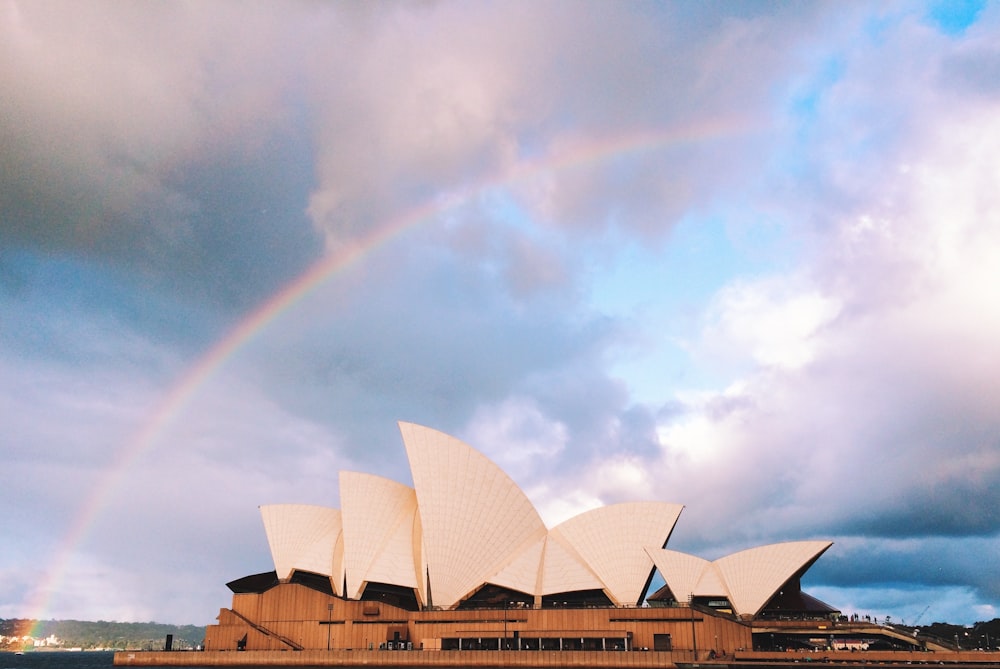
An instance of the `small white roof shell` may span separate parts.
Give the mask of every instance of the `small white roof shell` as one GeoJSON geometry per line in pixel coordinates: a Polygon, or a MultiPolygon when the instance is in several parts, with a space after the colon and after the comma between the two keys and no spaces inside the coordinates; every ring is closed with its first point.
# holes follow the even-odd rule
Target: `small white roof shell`
{"type": "Polygon", "coordinates": [[[698,597],[725,596],[739,616],[756,616],[785,583],[805,569],[833,544],[828,541],[802,541],[771,544],[740,551],[712,562],[672,550],[647,548],[648,553],[676,598],[683,601],[691,595],[698,597]]]}
{"type": "Polygon", "coordinates": [[[700,557],[677,551],[652,547],[647,547],[646,551],[653,561],[664,580],[676,599],[681,602],[688,601],[692,595],[701,595],[701,592],[696,592],[701,577],[711,562],[700,557]]]}
{"type": "Polygon", "coordinates": [[[654,567],[653,561],[642,547],[653,544],[662,547],[666,542],[682,510],[683,505],[658,502],[630,502],[596,508],[573,517],[551,530],[551,534],[561,537],[572,546],[588,567],[600,580],[606,593],[615,605],[638,605],[649,577],[654,567]]]}
{"type": "Polygon", "coordinates": [[[798,541],[772,544],[753,548],[732,554],[714,561],[728,587],[730,594],[730,602],[738,615],[756,616],[763,607],[788,580],[807,567],[833,544],[828,541],[798,541]]]}
{"type": "Polygon", "coordinates": [[[294,570],[304,570],[332,577],[335,548],[342,529],[341,514],[339,510],[326,507],[298,504],[261,505],[260,510],[277,575],[280,580],[287,581],[294,570]]]}

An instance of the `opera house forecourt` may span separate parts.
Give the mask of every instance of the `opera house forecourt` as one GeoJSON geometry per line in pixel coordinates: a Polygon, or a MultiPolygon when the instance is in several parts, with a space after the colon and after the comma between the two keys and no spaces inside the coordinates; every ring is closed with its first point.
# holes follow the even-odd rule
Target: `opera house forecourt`
{"type": "Polygon", "coordinates": [[[399,423],[412,474],[413,488],[369,473],[339,472],[340,508],[290,504],[265,505],[260,509],[275,568],[229,582],[233,601],[207,629],[203,652],[118,652],[116,666],[380,666],[667,667],[693,664],[772,666],[792,660],[867,661],[975,664],[982,659],[865,621],[848,621],[834,608],[801,591],[800,578],[831,545],[830,541],[799,541],[754,547],[712,561],[666,548],[683,505],[663,502],[630,502],[592,509],[549,529],[521,489],[493,462],[456,438],[416,424],[399,423]],[[665,585],[648,593],[657,573],[665,585]]]}

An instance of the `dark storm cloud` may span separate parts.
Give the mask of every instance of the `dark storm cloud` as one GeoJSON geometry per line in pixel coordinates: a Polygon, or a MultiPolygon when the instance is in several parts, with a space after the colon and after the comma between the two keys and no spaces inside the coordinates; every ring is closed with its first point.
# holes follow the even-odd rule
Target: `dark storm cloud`
{"type": "MultiPolygon", "coordinates": [[[[858,512],[857,516],[832,529],[872,536],[903,538],[929,536],[960,537],[990,536],[1000,532],[1000,473],[1000,459],[997,455],[998,443],[981,443],[973,446],[974,450],[968,451],[968,444],[949,438],[947,440],[957,453],[951,462],[932,464],[925,473],[918,473],[912,493],[902,493],[894,500],[884,502],[868,513],[858,512]]],[[[899,457],[913,457],[907,453],[899,457]]]]}
{"type": "Polygon", "coordinates": [[[179,289],[196,294],[203,293],[205,299],[242,311],[252,307],[300,274],[320,256],[322,246],[305,213],[303,205],[312,186],[311,155],[304,137],[264,139],[262,149],[250,156],[227,152],[188,166],[178,176],[181,190],[198,206],[188,217],[189,243],[182,248],[173,248],[147,263],[155,264],[157,273],[168,276],[179,289]]]}
{"type": "Polygon", "coordinates": [[[55,360],[95,368],[109,363],[164,366],[164,351],[157,345],[143,338],[150,335],[184,349],[195,350],[219,333],[225,322],[222,318],[169,292],[156,280],[146,280],[123,268],[100,263],[95,259],[69,254],[41,254],[33,251],[13,249],[3,255],[9,280],[0,285],[0,304],[6,305],[8,314],[0,338],[9,349],[27,357],[55,360]]]}
{"type": "Polygon", "coordinates": [[[98,4],[85,9],[50,3],[6,4],[2,18],[6,34],[0,78],[7,93],[0,135],[6,148],[0,160],[1,241],[9,248],[36,249],[115,263],[155,288],[169,289],[243,309],[261,299],[318,255],[304,212],[312,177],[312,157],[294,108],[281,59],[267,54],[282,39],[262,25],[257,10],[243,11],[236,23],[223,6],[195,13],[192,8],[163,8],[98,4]],[[219,38],[261,38],[219,49],[219,38]]]}
{"type": "Polygon", "coordinates": [[[68,202],[63,213],[33,208],[50,206],[52,201],[45,193],[6,194],[3,203],[7,246],[25,249],[40,248],[80,257],[80,263],[110,259],[120,266],[119,274],[134,274],[148,289],[178,293],[177,299],[190,298],[240,311],[256,303],[302,271],[319,256],[319,245],[303,209],[310,184],[309,154],[301,144],[276,137],[264,149],[250,156],[231,151],[180,166],[164,180],[184,204],[183,211],[169,211],[156,205],[141,205],[118,212],[102,212],[99,226],[82,220],[86,212],[68,202]]]}
{"type": "Polygon", "coordinates": [[[837,540],[834,547],[809,571],[810,580],[817,584],[837,584],[843,587],[882,586],[921,588],[929,586],[973,586],[985,597],[996,597],[998,590],[995,580],[991,577],[992,563],[983,561],[981,556],[995,550],[997,542],[995,537],[958,542],[951,538],[930,536],[922,539],[877,541],[856,536],[847,536],[837,540]]]}

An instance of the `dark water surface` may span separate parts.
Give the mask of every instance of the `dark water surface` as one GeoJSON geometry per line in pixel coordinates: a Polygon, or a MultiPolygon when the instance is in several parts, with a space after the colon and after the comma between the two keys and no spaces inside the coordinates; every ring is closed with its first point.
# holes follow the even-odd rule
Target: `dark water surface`
{"type": "MultiPolygon", "coordinates": [[[[114,651],[85,651],[81,652],[69,651],[30,651],[20,655],[10,652],[0,651],[0,669],[113,669],[114,651]]],[[[191,666],[183,669],[218,669],[218,667],[209,667],[191,666]]],[[[309,669],[306,667],[301,667],[297,669],[309,669]]]]}
{"type": "Polygon", "coordinates": [[[109,651],[78,652],[62,651],[30,651],[18,656],[12,652],[0,652],[0,669],[107,669],[113,666],[113,659],[114,653],[109,651]]]}

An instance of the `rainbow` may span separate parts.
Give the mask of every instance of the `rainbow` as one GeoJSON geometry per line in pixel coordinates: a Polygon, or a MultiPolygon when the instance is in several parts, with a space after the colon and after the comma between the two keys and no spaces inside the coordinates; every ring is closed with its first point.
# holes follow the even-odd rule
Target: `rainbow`
{"type": "Polygon", "coordinates": [[[121,450],[75,518],[70,530],[60,543],[43,581],[35,590],[28,608],[35,620],[43,620],[76,551],[117,485],[135,461],[155,444],[158,438],[194,398],[201,387],[244,347],[293,306],[333,276],[351,267],[401,233],[458,207],[490,189],[530,179],[546,173],[590,165],[627,155],[667,150],[744,133],[749,125],[740,118],[704,119],[697,124],[637,132],[595,140],[585,139],[567,141],[562,148],[540,158],[521,161],[509,169],[442,197],[432,198],[374,227],[368,234],[322,258],[255,309],[198,359],[167,392],[141,427],[121,450]]]}

